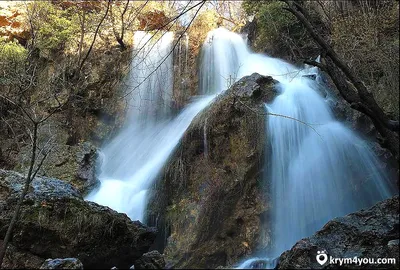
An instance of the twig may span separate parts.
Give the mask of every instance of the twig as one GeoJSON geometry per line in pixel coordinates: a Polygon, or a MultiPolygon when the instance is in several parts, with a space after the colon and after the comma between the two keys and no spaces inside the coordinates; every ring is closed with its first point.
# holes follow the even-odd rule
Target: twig
{"type": "Polygon", "coordinates": [[[236,100],[242,105],[246,108],[250,110],[252,112],[258,115],[268,115],[281,117],[293,120],[305,125],[312,129],[322,140],[322,138],[321,136],[317,131],[312,125],[323,125],[321,124],[311,124],[295,118],[293,117],[288,116],[280,114],[272,113],[268,112],[264,113],[260,113],[256,111],[244,103],[238,98],[236,100]]]}
{"type": "Polygon", "coordinates": [[[137,85],[131,90],[121,97],[124,98],[130,94],[144,83],[149,77],[155,73],[174,51],[177,45],[181,39],[196,17],[198,13],[203,6],[206,2],[207,1],[202,1],[200,6],[193,17],[188,25],[179,37],[171,50],[167,55],[153,71],[148,75],[137,85]]]}
{"type": "Polygon", "coordinates": [[[81,70],[85,62],[89,56],[92,50],[97,37],[98,33],[103,22],[107,16],[109,11],[110,7],[111,0],[108,0],[107,8],[105,13],[104,15],[97,26],[94,37],[87,53],[83,59],[79,67],[78,72],[78,74],[81,70]]]}

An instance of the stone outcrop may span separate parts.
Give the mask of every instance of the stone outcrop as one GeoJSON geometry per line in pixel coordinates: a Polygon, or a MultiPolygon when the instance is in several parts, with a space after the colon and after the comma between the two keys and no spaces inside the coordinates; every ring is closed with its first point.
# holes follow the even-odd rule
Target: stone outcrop
{"type": "Polygon", "coordinates": [[[15,3],[10,3],[6,2],[0,4],[0,39],[11,41],[17,40],[20,44],[25,45],[27,41],[30,37],[30,31],[26,26],[25,19],[23,15],[20,11],[22,7],[22,4],[17,2],[15,3]]]}
{"type": "Polygon", "coordinates": [[[291,250],[287,251],[282,254],[278,265],[278,269],[333,269],[341,268],[346,269],[361,269],[392,268],[398,269],[399,265],[399,197],[396,196],[379,203],[369,209],[359,211],[346,216],[334,219],[329,222],[319,231],[312,236],[301,240],[294,245],[291,250]],[[394,258],[396,259],[397,264],[365,264],[361,265],[356,264],[336,265],[329,264],[330,258],[323,266],[316,261],[317,251],[324,251],[329,256],[336,258],[394,258]]]}
{"type": "Polygon", "coordinates": [[[162,255],[157,251],[153,250],[153,251],[143,254],[143,256],[137,260],[135,262],[133,270],[134,269],[164,269],[165,265],[165,261],[163,255],[162,255]]]}
{"type": "MultiPolygon", "coordinates": [[[[156,236],[155,228],[149,228],[137,221],[132,221],[124,214],[118,213],[107,207],[100,206],[95,203],[84,201],[78,191],[69,184],[57,179],[44,177],[37,177],[32,181],[30,189],[23,203],[18,221],[14,230],[10,248],[6,255],[5,268],[39,268],[47,258],[64,258],[69,257],[79,259],[85,268],[110,268],[114,266],[121,268],[127,268],[148,251],[156,236]]],[[[11,171],[0,170],[0,238],[3,239],[20,193],[24,184],[24,178],[21,174],[11,171]]]]}
{"type": "Polygon", "coordinates": [[[149,207],[149,224],[157,224],[159,231],[157,242],[157,248],[164,251],[167,267],[182,268],[209,268],[236,263],[238,259],[268,245],[269,233],[268,225],[265,223],[268,210],[266,188],[262,184],[263,155],[266,148],[266,122],[264,102],[271,101],[275,96],[274,79],[254,74],[243,78],[222,94],[192,122],[170,160],[164,174],[155,186],[149,207]]]}
{"type": "Polygon", "coordinates": [[[80,261],[79,259],[73,258],[67,258],[63,259],[48,259],[44,262],[40,268],[41,269],[83,269],[83,265],[80,261]]]}
{"type": "MultiPolygon", "coordinates": [[[[45,176],[49,176],[67,181],[75,187],[81,194],[85,194],[93,188],[97,186],[99,183],[95,173],[95,167],[97,156],[97,148],[92,144],[88,142],[84,142],[76,145],[59,144],[55,144],[46,161],[43,165],[39,173],[45,176]]],[[[14,168],[18,171],[27,172],[29,168],[31,147],[27,146],[22,149],[19,155],[19,159],[20,163],[14,168]]]]}

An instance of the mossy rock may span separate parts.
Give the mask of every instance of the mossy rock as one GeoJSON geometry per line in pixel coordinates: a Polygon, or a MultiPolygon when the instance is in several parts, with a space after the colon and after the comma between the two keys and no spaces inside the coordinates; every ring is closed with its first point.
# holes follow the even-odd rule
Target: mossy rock
{"type": "MultiPolygon", "coordinates": [[[[64,258],[69,257],[78,258],[83,264],[85,268],[110,268],[114,266],[122,268],[129,268],[135,260],[139,258],[148,251],[156,236],[155,228],[149,228],[137,221],[131,221],[127,216],[92,202],[84,201],[80,194],[73,186],[58,179],[43,177],[36,177],[31,184],[22,206],[19,218],[14,231],[11,243],[19,252],[24,252],[44,259],[51,258],[64,258]]],[[[4,236],[24,184],[24,178],[21,174],[11,171],[0,170],[0,238],[4,236]]]]}
{"type": "Polygon", "coordinates": [[[263,169],[266,137],[266,110],[264,103],[272,100],[276,96],[275,81],[270,77],[265,77],[258,74],[254,74],[243,78],[222,94],[207,108],[193,120],[167,165],[164,172],[154,187],[148,210],[150,224],[154,221],[160,231],[157,242],[157,248],[163,250],[168,267],[181,268],[214,268],[221,265],[232,265],[248,254],[256,252],[259,247],[268,245],[269,233],[265,217],[270,205],[266,205],[268,192],[260,183],[263,169]]]}

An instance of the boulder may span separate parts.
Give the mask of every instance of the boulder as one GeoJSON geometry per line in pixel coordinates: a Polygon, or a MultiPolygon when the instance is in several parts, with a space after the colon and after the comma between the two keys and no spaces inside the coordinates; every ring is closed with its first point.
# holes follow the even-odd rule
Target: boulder
{"type": "MultiPolygon", "coordinates": [[[[125,214],[119,213],[108,208],[92,202],[84,201],[77,189],[69,184],[57,179],[44,177],[36,177],[32,182],[28,193],[22,205],[20,215],[14,230],[11,243],[13,248],[8,250],[8,257],[19,258],[10,253],[16,252],[42,258],[40,264],[24,265],[29,268],[37,268],[47,258],[77,258],[82,262],[85,268],[110,268],[114,266],[121,268],[128,268],[137,259],[148,251],[156,236],[156,230],[145,226],[138,221],[131,221],[125,214]]],[[[0,238],[4,238],[8,226],[24,184],[24,179],[23,175],[13,171],[0,170],[0,238]]],[[[23,264],[15,260],[7,262],[10,267],[23,264]]]]}
{"type": "MultiPolygon", "coordinates": [[[[98,156],[98,149],[91,142],[85,142],[75,145],[70,145],[58,143],[54,144],[53,148],[39,172],[42,175],[49,176],[67,181],[75,187],[83,195],[87,194],[92,189],[96,187],[99,183],[99,181],[96,176],[95,171],[96,160],[98,156]]],[[[14,169],[21,172],[27,172],[29,168],[31,151],[29,146],[22,148],[19,154],[19,163],[14,169]]]]}
{"type": "Polygon", "coordinates": [[[63,259],[48,259],[41,265],[40,269],[83,269],[83,265],[79,259],[75,258],[67,258],[63,259]]]}
{"type": "Polygon", "coordinates": [[[278,269],[335,269],[339,268],[346,269],[356,269],[399,268],[399,197],[397,196],[378,203],[370,209],[362,210],[330,221],[319,231],[310,237],[301,240],[294,245],[290,250],[283,253],[278,264],[278,269]],[[352,258],[356,257],[360,258],[396,258],[396,264],[358,264],[330,264],[330,257],[335,258],[352,258]],[[316,261],[317,255],[325,256],[325,253],[328,257],[327,263],[321,264],[316,261]]]}
{"type": "Polygon", "coordinates": [[[134,262],[134,268],[131,269],[164,269],[165,265],[164,257],[158,251],[154,250],[147,253],[143,254],[143,256],[134,262]]]}
{"type": "Polygon", "coordinates": [[[231,265],[246,255],[253,253],[259,248],[265,248],[269,240],[269,226],[265,223],[268,210],[267,188],[262,184],[263,156],[266,146],[266,110],[263,102],[271,101],[275,96],[274,79],[254,74],[243,78],[222,94],[207,108],[195,118],[183,137],[180,144],[172,155],[164,172],[153,188],[148,207],[148,224],[156,224],[159,232],[154,248],[163,251],[168,268],[213,268],[223,265],[231,265]]]}

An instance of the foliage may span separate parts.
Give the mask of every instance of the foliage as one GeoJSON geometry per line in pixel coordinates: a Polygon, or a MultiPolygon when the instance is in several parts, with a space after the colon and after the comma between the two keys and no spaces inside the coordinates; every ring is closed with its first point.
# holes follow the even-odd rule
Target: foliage
{"type": "Polygon", "coordinates": [[[17,42],[4,41],[0,41],[0,68],[1,72],[0,81],[0,85],[9,85],[15,82],[18,76],[23,72],[24,66],[28,53],[26,49],[17,42]]]}
{"type": "Polygon", "coordinates": [[[18,71],[20,66],[22,66],[27,56],[27,50],[17,42],[4,41],[0,41],[0,66],[2,71],[5,72],[10,69],[11,64],[13,68],[13,72],[18,71]]]}
{"type": "Polygon", "coordinates": [[[257,25],[256,37],[253,43],[254,49],[257,51],[262,51],[273,56],[284,58],[292,60],[301,58],[305,58],[305,54],[315,49],[304,28],[296,19],[296,18],[284,9],[285,3],[278,1],[253,1],[247,0],[242,3],[242,8],[244,9],[248,16],[254,16],[254,19],[257,25]]]}
{"type": "Polygon", "coordinates": [[[0,41],[0,63],[4,68],[4,63],[9,62],[16,62],[20,63],[25,59],[27,54],[27,50],[17,42],[14,42],[0,41]]]}
{"type": "Polygon", "coordinates": [[[256,14],[261,7],[265,5],[264,1],[256,1],[246,0],[242,2],[242,7],[248,16],[252,16],[256,15],[256,14]]]}
{"type": "Polygon", "coordinates": [[[296,23],[293,19],[291,15],[286,12],[283,8],[285,4],[281,2],[272,1],[272,2],[265,4],[260,6],[257,13],[257,21],[259,24],[265,38],[276,40],[278,38],[278,34],[288,29],[296,23]]]}
{"type": "Polygon", "coordinates": [[[197,49],[201,46],[205,39],[208,32],[217,27],[218,23],[218,18],[217,14],[215,10],[210,9],[202,12],[197,16],[189,30],[189,34],[191,38],[191,42],[196,49],[197,49]]]}
{"type": "Polygon", "coordinates": [[[332,17],[332,40],[337,51],[349,64],[371,89],[377,99],[387,112],[392,113],[395,118],[398,118],[399,109],[398,105],[399,99],[398,91],[399,87],[399,81],[398,77],[399,71],[399,24],[398,3],[391,2],[392,4],[378,7],[365,9],[357,7],[351,14],[344,14],[338,11],[332,17]]]}
{"type": "Polygon", "coordinates": [[[34,42],[36,47],[45,52],[55,52],[64,49],[67,42],[73,38],[75,33],[78,32],[78,28],[77,24],[73,22],[73,14],[71,13],[71,9],[61,9],[51,3],[43,1],[38,1],[28,5],[28,13],[30,16],[32,27],[36,33],[34,42]]]}

